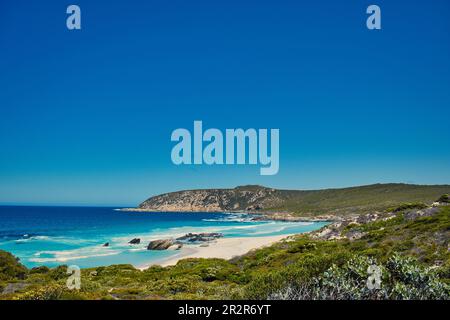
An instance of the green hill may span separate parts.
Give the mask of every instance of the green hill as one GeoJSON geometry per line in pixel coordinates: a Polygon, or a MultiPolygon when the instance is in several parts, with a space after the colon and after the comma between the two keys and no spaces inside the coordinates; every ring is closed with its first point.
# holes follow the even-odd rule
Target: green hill
{"type": "Polygon", "coordinates": [[[441,195],[450,193],[450,185],[414,185],[398,184],[378,184],[336,189],[310,190],[282,190],[258,186],[242,186],[231,189],[217,189],[187,190],[163,194],[152,197],[140,204],[137,210],[147,211],[170,212],[227,212],[231,211],[268,212],[282,211],[304,216],[313,215],[345,215],[353,213],[359,214],[379,210],[385,210],[391,207],[404,203],[424,202],[429,204],[438,199],[441,195]]]}
{"type": "Polygon", "coordinates": [[[397,206],[402,203],[413,203],[418,202],[431,203],[435,201],[443,194],[448,194],[450,191],[450,185],[421,185],[399,184],[375,184],[373,185],[361,186],[337,189],[330,189],[307,191],[282,191],[285,197],[282,205],[269,208],[272,210],[282,210],[290,212],[305,214],[307,213],[318,214],[333,214],[365,213],[377,210],[385,210],[397,206]]]}

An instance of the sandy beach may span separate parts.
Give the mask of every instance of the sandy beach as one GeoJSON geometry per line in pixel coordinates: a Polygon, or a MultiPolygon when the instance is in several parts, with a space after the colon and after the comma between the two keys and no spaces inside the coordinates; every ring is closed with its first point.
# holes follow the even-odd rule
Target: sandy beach
{"type": "Polygon", "coordinates": [[[147,268],[152,265],[168,266],[176,264],[179,260],[189,258],[217,258],[228,259],[245,254],[251,250],[267,246],[286,238],[291,235],[276,235],[278,236],[254,237],[221,238],[213,242],[209,242],[207,246],[194,245],[190,246],[184,246],[175,256],[156,262],[137,267],[142,270],[147,268]]]}

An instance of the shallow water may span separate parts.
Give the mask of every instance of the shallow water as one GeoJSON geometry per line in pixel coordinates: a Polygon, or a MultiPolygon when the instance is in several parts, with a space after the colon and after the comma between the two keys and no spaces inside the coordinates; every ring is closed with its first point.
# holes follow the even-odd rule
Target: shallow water
{"type": "Polygon", "coordinates": [[[224,213],[163,213],[125,212],[103,207],[38,207],[0,206],[0,249],[8,251],[19,257],[22,263],[28,267],[43,265],[51,267],[62,264],[75,265],[86,267],[124,263],[132,264],[136,266],[167,258],[177,253],[173,250],[163,251],[147,251],[146,246],[150,240],[178,237],[190,232],[221,232],[226,237],[253,237],[301,233],[321,228],[326,222],[307,222],[252,221],[249,215],[224,213]],[[131,245],[127,243],[134,238],[141,238],[140,245],[131,245]],[[102,247],[105,242],[109,243],[109,247],[102,247]]]}

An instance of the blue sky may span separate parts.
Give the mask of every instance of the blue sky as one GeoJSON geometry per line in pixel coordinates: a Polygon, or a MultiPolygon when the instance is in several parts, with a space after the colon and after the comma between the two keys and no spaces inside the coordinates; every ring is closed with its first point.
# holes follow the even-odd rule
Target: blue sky
{"type": "Polygon", "coordinates": [[[448,0],[420,1],[196,1],[37,1],[23,1],[2,1],[0,8],[0,203],[100,205],[134,205],[154,194],[189,188],[230,187],[245,184],[260,184],[280,188],[310,189],[349,186],[382,182],[402,182],[426,184],[450,184],[450,79],[449,4],[448,0]],[[193,120],[201,120],[206,128],[280,128],[280,172],[274,176],[259,176],[259,166],[174,166],[170,160],[171,132],[177,128],[192,128],[193,120]],[[370,31],[365,27],[366,7],[371,4],[380,5],[382,12],[382,31],[370,31]],[[82,13],[82,31],[69,31],[66,27],[66,7],[70,4],[80,5],[82,13]]]}

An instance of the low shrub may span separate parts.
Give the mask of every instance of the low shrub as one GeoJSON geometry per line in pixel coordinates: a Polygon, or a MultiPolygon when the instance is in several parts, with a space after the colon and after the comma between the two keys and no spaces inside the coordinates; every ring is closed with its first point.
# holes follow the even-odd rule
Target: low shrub
{"type": "Polygon", "coordinates": [[[340,267],[334,264],[329,269],[319,276],[303,282],[290,282],[283,288],[269,295],[267,299],[306,300],[332,300],[393,299],[412,299],[417,300],[440,299],[450,299],[450,286],[439,280],[437,273],[431,269],[420,266],[415,260],[395,254],[384,265],[379,265],[375,259],[365,256],[356,256],[340,267]],[[380,285],[375,285],[377,280],[380,285]]]}
{"type": "Polygon", "coordinates": [[[0,281],[10,280],[17,279],[25,279],[28,271],[26,267],[21,264],[18,259],[8,252],[0,250],[0,281]]]}
{"type": "Polygon", "coordinates": [[[404,203],[397,207],[390,210],[393,212],[398,212],[406,210],[415,209],[422,209],[427,208],[427,205],[421,202],[417,202],[413,203],[404,203]]]}

